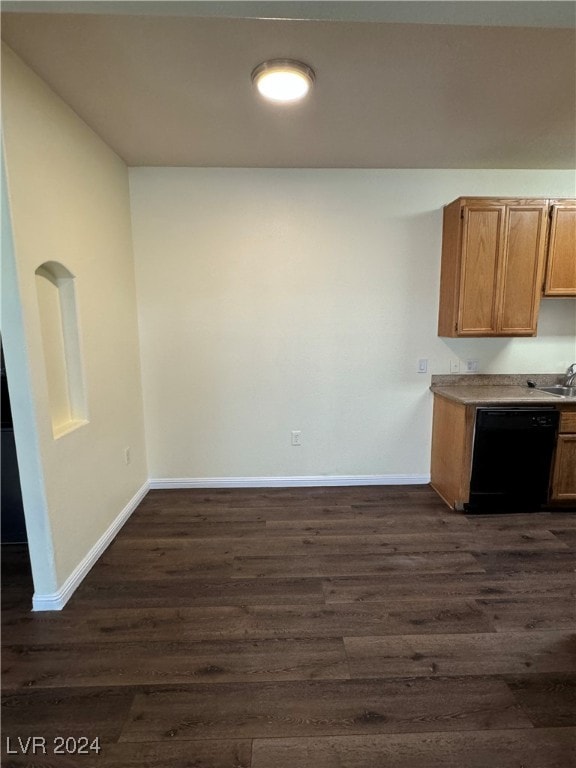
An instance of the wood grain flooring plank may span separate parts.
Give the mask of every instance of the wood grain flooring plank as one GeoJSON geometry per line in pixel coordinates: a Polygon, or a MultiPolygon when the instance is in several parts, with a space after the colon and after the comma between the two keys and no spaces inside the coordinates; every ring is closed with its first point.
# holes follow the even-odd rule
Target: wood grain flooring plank
{"type": "Polygon", "coordinates": [[[192,608],[159,607],[155,608],[72,608],[62,612],[15,613],[5,616],[2,628],[3,645],[25,644],[29,645],[65,643],[73,636],[75,643],[97,642],[101,644],[121,642],[161,642],[234,639],[243,640],[274,638],[328,637],[438,633],[493,632],[494,628],[487,616],[473,600],[436,598],[414,599],[379,603],[336,603],[330,606],[323,604],[228,606],[203,606],[192,608]]]}
{"type": "Polygon", "coordinates": [[[70,602],[71,607],[98,605],[130,608],[135,606],[148,607],[215,605],[292,604],[299,603],[317,603],[325,601],[320,579],[257,579],[213,580],[189,579],[121,580],[115,585],[108,579],[104,581],[99,579],[98,569],[90,573],[70,602]]]}
{"type": "Polygon", "coordinates": [[[402,502],[394,501],[366,504],[337,504],[323,503],[277,504],[271,507],[259,504],[252,506],[246,504],[238,507],[213,503],[196,504],[188,505],[183,503],[172,505],[167,501],[163,506],[139,506],[137,512],[138,518],[149,521],[159,517],[185,523],[189,520],[200,521],[227,521],[231,522],[308,520],[335,520],[380,519],[391,514],[401,514],[408,517],[418,515],[427,519],[444,519],[448,522],[453,522],[460,527],[469,527],[466,519],[459,513],[455,513],[438,503],[420,503],[416,504],[408,499],[402,502]]]}
{"type": "Polygon", "coordinates": [[[576,675],[543,675],[506,676],[503,678],[510,688],[517,702],[536,727],[576,726],[576,675]]]}
{"type": "MultiPolygon", "coordinates": [[[[464,538],[464,548],[468,551],[505,551],[509,550],[522,552],[557,550],[564,552],[568,549],[567,545],[547,529],[531,529],[526,527],[503,530],[485,529],[471,531],[467,530],[464,538]]],[[[454,534],[447,534],[453,537],[454,534]]]]}
{"type": "Polygon", "coordinates": [[[319,736],[328,735],[363,735],[381,733],[479,730],[497,728],[531,728],[532,724],[516,703],[508,687],[501,680],[455,679],[304,681],[297,683],[283,683],[198,685],[185,689],[171,687],[151,691],[136,697],[119,741],[164,741],[229,738],[233,739],[319,736]]]}
{"type": "Polygon", "coordinates": [[[250,641],[146,642],[115,643],[107,645],[103,654],[99,644],[58,644],[38,646],[6,646],[3,650],[3,684],[5,689],[61,687],[100,685],[132,686],[159,683],[166,684],[269,680],[341,679],[350,677],[342,639],[276,638],[250,641]]]}
{"type": "Polygon", "coordinates": [[[456,513],[445,504],[436,493],[428,489],[419,492],[389,493],[387,488],[382,488],[376,498],[370,499],[366,498],[362,500],[354,496],[354,491],[351,489],[352,494],[350,498],[350,504],[354,507],[365,509],[378,506],[382,508],[393,506],[403,509],[417,504],[422,510],[432,509],[444,515],[461,514],[460,512],[456,513]]]}
{"type": "Polygon", "coordinates": [[[573,552],[567,549],[562,551],[529,551],[525,550],[498,552],[476,552],[475,555],[477,559],[489,573],[505,574],[522,573],[554,573],[565,572],[574,574],[576,560],[573,552]]]}
{"type": "Polygon", "coordinates": [[[137,689],[128,687],[97,687],[88,688],[53,688],[49,690],[31,688],[15,691],[4,690],[2,701],[2,729],[4,738],[8,736],[25,738],[35,735],[50,738],[59,735],[97,737],[104,743],[118,741],[124,721],[127,717],[137,689]]]}
{"type": "Polygon", "coordinates": [[[191,507],[183,505],[174,507],[139,507],[136,512],[138,519],[147,521],[159,518],[167,520],[174,523],[185,524],[189,521],[215,521],[242,522],[274,520],[293,520],[326,519],[330,520],[339,519],[345,519],[352,520],[358,518],[358,511],[347,505],[297,506],[252,507],[248,506],[240,507],[232,507],[213,505],[198,505],[191,507]]]}
{"type": "Polygon", "coordinates": [[[551,631],[509,632],[457,635],[424,635],[414,636],[344,638],[352,677],[410,677],[437,675],[441,676],[496,675],[519,673],[566,672],[576,672],[576,634],[572,632],[551,631]]]}
{"type": "Polygon", "coordinates": [[[483,573],[484,569],[470,553],[435,552],[431,553],[405,553],[369,555],[304,555],[245,557],[236,557],[233,562],[234,577],[251,578],[329,577],[331,576],[378,575],[385,573],[399,574],[412,573],[426,574],[431,573],[483,573]]]}
{"type": "Polygon", "coordinates": [[[510,530],[514,528],[543,528],[551,531],[557,529],[576,529],[576,510],[559,511],[549,512],[544,511],[528,513],[517,513],[505,515],[496,514],[486,515],[470,515],[466,517],[474,529],[479,530],[493,529],[502,530],[510,530]]]}
{"type": "Polygon", "coordinates": [[[400,552],[411,553],[505,550],[546,550],[562,551],[568,549],[567,545],[547,530],[514,530],[505,532],[489,531],[484,535],[464,529],[460,531],[449,531],[430,533],[398,533],[338,536],[315,535],[311,536],[220,538],[206,538],[200,544],[195,540],[175,538],[129,538],[125,533],[111,545],[100,562],[117,562],[134,558],[137,566],[143,556],[150,559],[164,557],[168,554],[183,558],[189,555],[192,562],[204,557],[209,568],[211,558],[225,558],[231,556],[274,556],[324,554],[388,554],[400,552]]]}
{"type": "Polygon", "coordinates": [[[526,598],[517,597],[508,599],[477,599],[477,604],[489,617],[491,622],[498,631],[521,630],[539,630],[550,629],[554,630],[571,629],[576,631],[576,601],[570,597],[551,597],[544,601],[533,597],[526,598]]]}
{"type": "Polygon", "coordinates": [[[147,545],[134,548],[127,548],[113,543],[99,560],[97,576],[100,581],[112,580],[117,582],[119,574],[123,578],[134,580],[142,579],[149,580],[168,578],[181,579],[187,578],[196,579],[206,579],[210,578],[225,579],[234,575],[233,554],[228,550],[219,546],[207,548],[197,540],[158,539],[151,542],[146,539],[139,541],[147,545]]]}
{"type": "Polygon", "coordinates": [[[503,768],[571,768],[575,763],[576,730],[569,728],[558,729],[478,731],[455,733],[324,737],[312,739],[255,739],[253,747],[252,768],[344,768],[452,768],[486,768],[492,766],[503,768]]]}
{"type": "Polygon", "coordinates": [[[576,551],[576,525],[572,528],[562,528],[554,526],[551,531],[557,538],[563,542],[573,550],[571,551],[576,551]]]}
{"type": "Polygon", "coordinates": [[[103,760],[94,763],[94,768],[145,768],[213,768],[251,768],[252,745],[250,740],[218,740],[210,741],[151,744],[117,744],[109,746],[102,756],[103,760]]]}
{"type": "Polygon", "coordinates": [[[460,574],[457,578],[449,574],[406,575],[402,578],[395,574],[332,578],[324,579],[323,584],[327,603],[360,601],[377,602],[417,595],[421,597],[430,597],[441,595],[448,597],[510,597],[514,596],[537,597],[544,600],[549,597],[572,597],[576,595],[576,586],[574,574],[566,572],[551,574],[552,573],[504,575],[488,574],[460,574]]]}
{"type": "MultiPolygon", "coordinates": [[[[338,505],[362,504],[398,501],[409,499],[408,485],[395,486],[316,487],[300,488],[256,488],[200,489],[152,489],[139,505],[143,507],[165,506],[167,502],[172,505],[192,506],[197,505],[226,505],[235,507],[246,506],[282,506],[323,505],[327,504],[338,505]]],[[[421,486],[421,494],[420,498],[430,500],[441,509],[443,505],[429,486],[421,486]]],[[[417,491],[411,490],[412,498],[417,491]]]]}
{"type": "Polygon", "coordinates": [[[342,536],[365,535],[384,535],[390,532],[412,533],[417,532],[438,532],[456,529],[460,526],[465,527],[469,524],[465,517],[455,518],[456,523],[440,515],[430,516],[415,514],[398,515],[384,514],[379,517],[331,520],[272,520],[266,521],[266,532],[268,536],[342,536]]]}
{"type": "Polygon", "coordinates": [[[456,527],[468,527],[467,517],[450,509],[437,499],[433,500],[427,500],[422,497],[417,501],[409,498],[401,500],[389,500],[384,497],[382,501],[358,504],[352,503],[351,508],[357,518],[372,519],[381,519],[391,515],[399,515],[403,517],[414,517],[416,511],[423,517],[432,521],[442,519],[449,525],[453,522],[456,527]]]}
{"type": "Polygon", "coordinates": [[[136,513],[126,523],[122,532],[126,538],[178,538],[190,540],[201,540],[206,538],[225,537],[235,537],[266,535],[266,521],[218,521],[210,520],[206,521],[198,520],[183,522],[172,522],[163,518],[157,519],[140,519],[136,513]]]}

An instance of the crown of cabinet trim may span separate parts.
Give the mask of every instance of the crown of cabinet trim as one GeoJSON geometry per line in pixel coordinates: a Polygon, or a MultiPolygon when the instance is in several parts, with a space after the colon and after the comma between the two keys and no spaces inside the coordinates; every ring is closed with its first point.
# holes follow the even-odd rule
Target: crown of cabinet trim
{"type": "MultiPolygon", "coordinates": [[[[566,266],[564,256],[567,241],[575,247],[566,229],[576,225],[576,201],[544,198],[511,198],[461,197],[444,207],[443,218],[442,260],[438,328],[438,335],[447,337],[532,336],[536,334],[540,298],[545,274],[547,284],[549,271],[556,281],[553,285],[558,292],[544,294],[561,296],[576,295],[569,292],[570,263],[566,266]],[[553,245],[557,267],[552,271],[547,257],[553,245]],[[549,225],[553,219],[557,223],[556,230],[549,225]]],[[[576,257],[572,254],[572,266],[576,271],[576,257]]]]}

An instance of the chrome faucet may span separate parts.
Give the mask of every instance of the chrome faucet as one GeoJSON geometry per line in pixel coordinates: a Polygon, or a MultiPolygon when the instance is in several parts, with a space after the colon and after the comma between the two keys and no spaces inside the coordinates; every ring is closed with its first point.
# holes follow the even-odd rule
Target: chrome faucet
{"type": "Polygon", "coordinates": [[[566,377],[565,386],[570,387],[576,385],[576,363],[573,363],[568,369],[566,373],[566,377]]]}

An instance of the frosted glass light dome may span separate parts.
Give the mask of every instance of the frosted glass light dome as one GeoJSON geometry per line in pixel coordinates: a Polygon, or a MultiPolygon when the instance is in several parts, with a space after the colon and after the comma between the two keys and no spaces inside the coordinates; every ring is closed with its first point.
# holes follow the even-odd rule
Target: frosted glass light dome
{"type": "Polygon", "coordinates": [[[294,102],[304,98],[309,91],[314,81],[314,72],[309,66],[300,62],[286,59],[277,59],[262,63],[255,68],[252,73],[252,81],[256,86],[260,94],[267,99],[281,103],[294,102]]]}

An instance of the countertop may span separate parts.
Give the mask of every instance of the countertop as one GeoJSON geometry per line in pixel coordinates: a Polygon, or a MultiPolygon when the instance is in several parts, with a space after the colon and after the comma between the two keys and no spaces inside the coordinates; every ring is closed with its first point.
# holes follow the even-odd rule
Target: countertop
{"type": "Polygon", "coordinates": [[[523,386],[513,385],[468,385],[434,386],[430,387],[434,394],[466,405],[492,405],[505,404],[534,405],[551,405],[576,404],[576,398],[560,397],[523,386]]]}
{"type": "Polygon", "coordinates": [[[444,398],[466,405],[533,405],[555,405],[560,406],[572,404],[576,404],[576,397],[560,397],[528,387],[526,383],[527,379],[533,379],[538,386],[549,386],[562,381],[563,377],[556,374],[522,374],[520,375],[487,375],[433,376],[430,389],[435,394],[444,398]]]}

